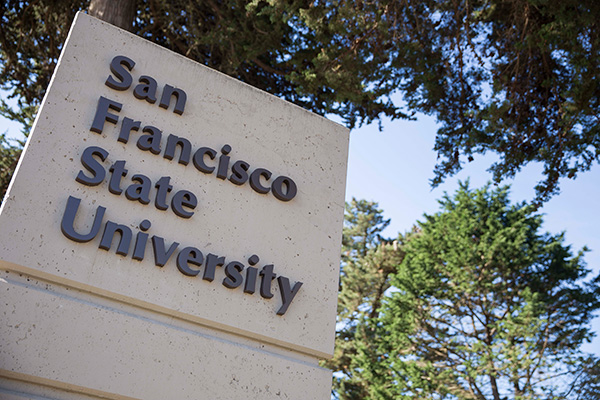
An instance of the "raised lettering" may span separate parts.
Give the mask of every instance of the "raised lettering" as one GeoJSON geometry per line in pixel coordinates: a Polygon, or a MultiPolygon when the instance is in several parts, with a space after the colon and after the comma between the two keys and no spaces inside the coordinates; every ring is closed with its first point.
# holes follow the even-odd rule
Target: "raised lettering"
{"type": "Polygon", "coordinates": [[[166,200],[167,194],[172,190],[172,186],[170,184],[170,177],[161,177],[157,182],[155,186],[157,189],[155,200],[155,207],[161,210],[166,210],[168,207],[166,200]]]}
{"type": "Polygon", "coordinates": [[[195,153],[193,157],[193,162],[195,167],[200,171],[207,174],[211,174],[215,169],[215,167],[211,167],[206,165],[204,161],[204,157],[207,153],[210,159],[214,160],[217,154],[215,150],[207,147],[200,147],[195,153]]]}
{"type": "Polygon", "coordinates": [[[161,267],[162,267],[166,264],[173,253],[180,244],[177,242],[173,242],[170,246],[168,250],[165,249],[165,245],[164,238],[155,235],[152,237],[153,251],[154,249],[155,265],[161,267]]]}
{"type": "Polygon", "coordinates": [[[177,162],[186,166],[189,162],[191,154],[191,143],[187,139],[176,136],[172,134],[168,136],[166,148],[164,154],[164,158],[169,160],[173,160],[175,152],[176,147],[179,146],[180,148],[180,156],[177,162]]]}
{"type": "Polygon", "coordinates": [[[146,233],[143,233],[150,228],[151,224],[149,220],[143,220],[139,226],[141,231],[136,235],[136,241],[134,246],[134,250],[132,258],[140,261],[144,259],[148,236],[150,236],[146,233]]]}
{"type": "Polygon", "coordinates": [[[271,186],[272,192],[275,197],[280,200],[285,202],[289,201],[294,198],[297,193],[297,188],[295,182],[291,179],[284,176],[280,176],[274,180],[271,186]],[[284,192],[283,188],[284,184],[286,187],[286,191],[284,192]]]}
{"type": "Polygon", "coordinates": [[[303,284],[302,282],[296,282],[293,288],[290,289],[290,282],[287,277],[279,276],[277,279],[279,285],[281,298],[282,298],[282,305],[277,312],[277,315],[283,315],[287,310],[289,306],[303,284]]]}
{"type": "Polygon", "coordinates": [[[261,279],[260,293],[263,298],[269,299],[273,297],[273,293],[271,291],[271,286],[272,280],[277,276],[273,272],[273,268],[274,266],[270,264],[264,266],[260,273],[261,279]]]}
{"type": "Polygon", "coordinates": [[[203,275],[203,280],[211,282],[214,280],[215,274],[215,270],[217,266],[223,266],[225,261],[225,257],[220,257],[214,254],[208,254],[206,259],[206,263],[205,268],[203,275]]]}
{"type": "Polygon", "coordinates": [[[88,186],[96,186],[103,182],[106,174],[102,165],[94,159],[94,155],[98,157],[103,161],[105,161],[108,155],[108,151],[96,146],[90,146],[83,151],[81,158],[81,162],[84,167],[93,174],[91,177],[86,176],[81,169],[76,177],[76,181],[88,186]]]}
{"type": "Polygon", "coordinates": [[[178,255],[176,264],[180,272],[187,276],[197,276],[201,270],[195,270],[190,268],[189,263],[197,266],[201,266],[203,261],[203,256],[202,252],[198,249],[194,247],[187,247],[182,249],[178,255]]]}
{"type": "Polygon", "coordinates": [[[140,136],[137,142],[137,147],[142,150],[149,151],[154,154],[159,154],[161,150],[161,146],[160,145],[162,137],[162,131],[154,126],[145,126],[142,131],[149,134],[140,136]]]}
{"type": "Polygon", "coordinates": [[[261,168],[256,168],[258,169],[254,170],[250,176],[250,185],[257,193],[265,194],[269,192],[270,188],[262,185],[259,178],[264,177],[268,181],[271,176],[271,172],[265,169],[261,168]]]}
{"type": "Polygon", "coordinates": [[[69,196],[63,217],[61,221],[61,231],[63,235],[72,240],[81,243],[88,242],[95,238],[99,231],[106,208],[100,206],[97,207],[91,229],[87,234],[81,234],[75,231],[74,223],[81,200],[72,196],[69,196]]]}
{"type": "Polygon", "coordinates": [[[124,143],[128,143],[131,130],[138,132],[141,125],[141,121],[135,121],[129,118],[125,117],[122,123],[118,139],[118,141],[124,143]]]}
{"type": "Polygon", "coordinates": [[[139,83],[134,89],[133,93],[136,98],[141,100],[145,100],[149,103],[154,104],[157,100],[156,98],[157,84],[156,80],[149,76],[142,75],[139,79],[139,83]]]}
{"type": "Polygon", "coordinates": [[[225,179],[227,178],[227,174],[230,157],[228,155],[231,150],[231,146],[227,145],[224,145],[221,150],[222,154],[219,159],[217,174],[217,178],[221,179],[225,179]]]}
{"type": "Polygon", "coordinates": [[[166,109],[169,107],[172,98],[174,95],[176,99],[176,103],[173,110],[174,113],[181,115],[183,114],[187,97],[186,93],[182,89],[176,88],[170,85],[166,84],[164,87],[159,106],[166,109]]]}
{"type": "Polygon", "coordinates": [[[109,87],[116,90],[122,91],[126,90],[131,86],[132,82],[132,77],[130,73],[135,66],[135,62],[129,58],[125,56],[120,55],[113,58],[110,64],[110,69],[112,73],[116,76],[116,80],[110,74],[105,82],[105,84],[109,87]]]}
{"type": "Polygon", "coordinates": [[[139,201],[140,203],[145,205],[150,203],[150,198],[149,198],[151,187],[152,189],[152,184],[151,179],[141,174],[137,174],[132,177],[132,182],[139,182],[139,184],[132,184],[128,186],[125,192],[126,197],[130,200],[135,201],[139,201]]]}
{"type": "Polygon", "coordinates": [[[98,101],[97,109],[90,130],[97,133],[102,133],[103,131],[105,120],[114,124],[118,123],[118,116],[109,112],[109,109],[118,112],[120,112],[122,108],[122,104],[101,96],[98,101]]]}
{"type": "Polygon", "coordinates": [[[111,221],[107,221],[101,241],[99,247],[100,248],[108,251],[110,248],[115,235],[119,233],[120,237],[119,242],[116,253],[125,257],[128,253],[132,236],[132,232],[130,228],[124,225],[118,224],[111,221]]]}
{"type": "Polygon", "coordinates": [[[223,281],[223,285],[228,288],[233,289],[239,287],[243,282],[243,278],[240,272],[244,269],[244,265],[237,261],[229,262],[225,268],[226,277],[223,281]]]}
{"type": "Polygon", "coordinates": [[[247,172],[250,166],[247,162],[241,160],[234,163],[232,167],[232,173],[228,180],[237,185],[241,185],[245,183],[248,179],[248,174],[247,172]]]}
{"type": "Polygon", "coordinates": [[[110,192],[116,195],[120,195],[122,193],[122,189],[120,187],[120,183],[122,178],[126,176],[128,172],[125,168],[126,161],[122,160],[118,160],[110,167],[111,177],[109,181],[109,188],[108,188],[110,192]]]}
{"type": "Polygon", "coordinates": [[[197,205],[197,198],[193,193],[186,190],[179,190],[173,197],[171,203],[172,208],[174,213],[180,217],[185,218],[189,218],[195,213],[192,211],[186,211],[183,207],[190,208],[188,209],[193,210],[197,205]]]}

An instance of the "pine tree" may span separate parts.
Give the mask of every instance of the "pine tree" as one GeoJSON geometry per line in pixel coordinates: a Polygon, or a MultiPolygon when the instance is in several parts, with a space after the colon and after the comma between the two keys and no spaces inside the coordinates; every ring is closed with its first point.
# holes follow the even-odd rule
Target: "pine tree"
{"type": "Polygon", "coordinates": [[[588,326],[594,311],[600,308],[600,275],[592,281],[583,281],[588,272],[582,257],[585,249],[573,255],[569,246],[564,246],[564,234],[540,233],[543,218],[528,204],[510,205],[507,188],[471,190],[464,183],[453,197],[446,195],[440,203],[442,210],[419,223],[419,230],[403,245],[404,257],[389,281],[394,288],[384,302],[379,317],[366,321],[365,328],[376,332],[369,341],[361,342],[351,368],[356,380],[366,383],[365,399],[439,399],[515,400],[544,399],[576,398],[571,386],[582,366],[580,345],[593,336],[588,326]]]}
{"type": "Polygon", "coordinates": [[[359,343],[370,340],[373,332],[362,329],[367,320],[377,318],[380,305],[386,291],[390,287],[389,280],[390,273],[394,271],[397,264],[402,260],[403,254],[400,243],[382,237],[382,233],[391,220],[385,219],[377,203],[354,199],[346,204],[345,223],[343,234],[342,263],[340,289],[338,301],[338,313],[335,354],[333,359],[323,363],[326,367],[336,371],[333,386],[334,394],[337,398],[347,400],[364,398],[366,392],[364,382],[355,379],[353,372],[350,368],[352,360],[356,355],[359,343]]]}

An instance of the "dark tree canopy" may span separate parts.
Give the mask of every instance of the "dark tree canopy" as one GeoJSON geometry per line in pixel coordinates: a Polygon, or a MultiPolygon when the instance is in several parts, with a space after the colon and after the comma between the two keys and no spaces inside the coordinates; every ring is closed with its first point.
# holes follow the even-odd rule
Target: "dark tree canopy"
{"type": "MultiPolygon", "coordinates": [[[[349,127],[387,118],[408,118],[417,111],[436,116],[440,124],[435,147],[439,155],[433,185],[456,172],[475,155],[490,152],[499,154],[499,161],[490,167],[496,181],[512,176],[529,162],[541,162],[546,179],[537,186],[539,202],[557,192],[559,178],[572,177],[596,164],[600,156],[600,140],[598,118],[600,75],[600,3],[595,0],[418,0],[305,1],[263,0],[244,1],[234,0],[136,0],[137,13],[132,28],[133,33],[320,114],[338,114],[349,127]]],[[[29,125],[42,98],[75,12],[88,7],[88,1],[8,0],[1,5],[0,54],[1,86],[20,102],[14,111],[2,104],[1,113],[29,125]]]]}

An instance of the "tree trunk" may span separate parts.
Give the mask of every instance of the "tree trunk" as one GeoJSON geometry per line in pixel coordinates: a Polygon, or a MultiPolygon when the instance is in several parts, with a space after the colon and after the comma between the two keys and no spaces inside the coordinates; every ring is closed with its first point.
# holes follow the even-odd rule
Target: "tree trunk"
{"type": "Polygon", "coordinates": [[[102,20],[129,31],[133,31],[133,23],[136,13],[136,0],[92,0],[88,9],[88,14],[102,20]]]}

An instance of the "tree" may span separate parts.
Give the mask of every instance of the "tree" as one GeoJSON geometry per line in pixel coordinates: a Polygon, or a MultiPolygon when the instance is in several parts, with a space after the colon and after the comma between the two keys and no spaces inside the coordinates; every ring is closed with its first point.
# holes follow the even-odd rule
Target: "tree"
{"type": "Polygon", "coordinates": [[[342,263],[336,335],[335,353],[333,358],[323,363],[325,367],[337,371],[332,390],[338,399],[362,399],[367,394],[365,384],[360,379],[356,379],[350,367],[360,343],[371,340],[372,332],[362,328],[367,320],[377,318],[379,309],[386,290],[390,287],[389,276],[401,261],[403,256],[400,243],[382,237],[381,233],[389,224],[390,220],[384,218],[376,203],[353,199],[350,203],[346,203],[345,221],[342,246],[342,263]]]}
{"type": "Polygon", "coordinates": [[[366,328],[376,332],[368,342],[361,342],[351,367],[356,379],[367,383],[368,399],[483,399],[505,400],[584,398],[576,396],[583,391],[571,389],[583,381],[597,379],[597,364],[581,362],[580,345],[592,336],[589,326],[594,311],[600,308],[600,275],[591,281],[582,281],[588,273],[582,258],[585,249],[573,256],[569,247],[564,245],[564,234],[539,233],[543,218],[534,212],[534,207],[525,204],[509,205],[507,188],[471,190],[464,183],[453,197],[446,195],[440,203],[442,210],[419,223],[419,230],[403,245],[404,259],[390,278],[393,289],[378,312],[380,317],[367,321],[366,328]],[[588,371],[585,379],[579,376],[582,370],[588,371]]]}
{"type": "Polygon", "coordinates": [[[22,150],[23,143],[19,141],[16,145],[7,140],[5,134],[0,134],[0,199],[3,198],[9,185],[13,172],[15,169],[22,150]]]}
{"type": "Polygon", "coordinates": [[[129,31],[133,31],[133,24],[136,14],[136,0],[91,0],[88,9],[88,13],[92,16],[129,31]]]}
{"type": "MultiPolygon", "coordinates": [[[[339,115],[349,127],[387,118],[410,118],[416,111],[437,116],[440,125],[435,145],[440,161],[435,170],[434,186],[459,170],[463,162],[488,151],[499,155],[499,161],[490,166],[496,182],[511,176],[531,161],[543,164],[545,179],[537,186],[537,200],[542,202],[558,191],[559,178],[573,178],[592,167],[600,158],[598,123],[600,55],[600,3],[594,0],[425,0],[313,1],[299,0],[211,0],[200,2],[185,0],[138,0],[132,31],[145,38],[315,112],[339,115]]],[[[75,11],[88,8],[88,1],[8,0],[0,8],[2,27],[0,34],[0,85],[19,101],[18,110],[13,112],[3,105],[0,112],[28,123],[42,97],[75,11]]]]}
{"type": "Polygon", "coordinates": [[[573,373],[577,378],[567,393],[568,396],[577,400],[596,400],[600,398],[600,358],[593,356],[589,356],[582,359],[577,368],[573,373]]]}

